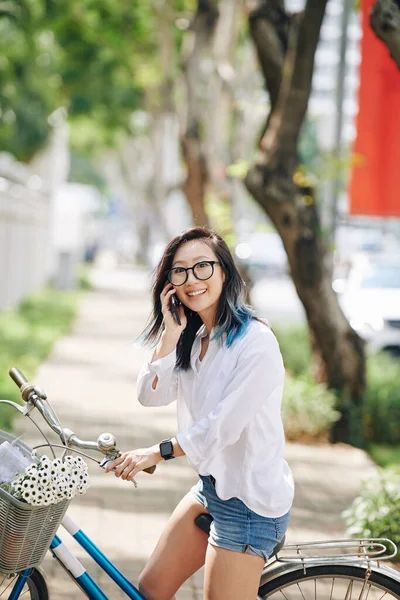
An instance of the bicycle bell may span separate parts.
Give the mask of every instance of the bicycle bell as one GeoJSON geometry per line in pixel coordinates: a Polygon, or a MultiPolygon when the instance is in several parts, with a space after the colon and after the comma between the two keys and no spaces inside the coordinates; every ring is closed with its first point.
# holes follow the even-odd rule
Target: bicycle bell
{"type": "Polygon", "coordinates": [[[98,446],[101,451],[102,452],[106,454],[116,450],[116,439],[114,435],[106,432],[99,435],[97,442],[98,446]]]}

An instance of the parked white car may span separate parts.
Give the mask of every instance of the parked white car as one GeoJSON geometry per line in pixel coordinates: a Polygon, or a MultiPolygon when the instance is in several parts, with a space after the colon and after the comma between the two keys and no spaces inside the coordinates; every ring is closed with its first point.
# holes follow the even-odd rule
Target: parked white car
{"type": "Polygon", "coordinates": [[[333,287],[340,295],[340,304],[352,327],[368,342],[368,346],[371,351],[387,350],[400,357],[400,259],[393,256],[379,255],[373,257],[362,255],[355,258],[346,281],[340,280],[333,281],[333,287]]]}

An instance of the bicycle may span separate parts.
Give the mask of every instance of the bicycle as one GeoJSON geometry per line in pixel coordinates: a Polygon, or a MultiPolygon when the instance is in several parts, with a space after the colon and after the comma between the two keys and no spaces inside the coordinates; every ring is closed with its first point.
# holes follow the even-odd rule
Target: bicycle
{"type": "MultiPolygon", "coordinates": [[[[387,538],[360,538],[354,539],[330,540],[284,545],[285,540],[276,546],[271,561],[265,567],[262,573],[257,599],[316,600],[324,599],[337,600],[361,600],[400,599],[400,573],[389,567],[381,565],[381,561],[393,558],[397,552],[395,544],[387,538]]],[[[92,600],[107,600],[107,596],[72,553],[63,544],[56,533],[60,524],[115,582],[128,598],[136,600],[146,600],[140,592],[101,551],[66,513],[70,501],[64,500],[49,507],[31,507],[21,501],[13,499],[8,493],[0,488],[0,599],[17,600],[22,596],[28,597],[32,600],[48,600],[49,596],[45,578],[40,566],[48,549],[87,597],[92,600]],[[23,515],[12,530],[7,519],[14,509],[23,515]],[[34,518],[39,518],[39,533],[32,530],[34,518]],[[24,517],[27,512],[32,513],[28,519],[24,517]]],[[[18,369],[12,368],[10,375],[19,388],[25,405],[21,406],[9,400],[0,400],[0,404],[9,404],[33,421],[48,443],[32,448],[10,434],[0,431],[0,443],[5,440],[14,442],[25,456],[30,457],[41,447],[61,448],[65,454],[72,451],[85,456],[102,466],[119,455],[115,436],[109,433],[102,433],[96,441],[86,441],[79,438],[70,430],[62,427],[44,392],[36,386],[29,383],[18,369]],[[60,438],[61,444],[52,444],[30,415],[34,409],[38,410],[48,425],[60,438]],[[100,461],[81,450],[97,451],[105,457],[100,461]]],[[[207,533],[212,517],[195,521],[207,533]]]]}

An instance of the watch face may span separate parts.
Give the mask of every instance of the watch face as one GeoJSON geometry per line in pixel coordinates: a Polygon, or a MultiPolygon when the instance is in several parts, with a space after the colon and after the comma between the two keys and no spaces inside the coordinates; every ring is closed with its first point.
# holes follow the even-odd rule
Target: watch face
{"type": "Polygon", "coordinates": [[[162,441],[160,444],[160,453],[162,458],[166,459],[173,458],[173,446],[172,441],[168,440],[166,441],[162,441]]]}

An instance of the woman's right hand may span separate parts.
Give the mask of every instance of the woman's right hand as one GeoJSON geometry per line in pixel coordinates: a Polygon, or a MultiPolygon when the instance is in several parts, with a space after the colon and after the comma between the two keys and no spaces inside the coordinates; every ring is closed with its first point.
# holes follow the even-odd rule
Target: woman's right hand
{"type": "Polygon", "coordinates": [[[176,322],[170,308],[171,300],[176,293],[175,289],[170,282],[167,282],[160,295],[162,313],[164,318],[164,329],[163,336],[172,341],[173,339],[177,343],[181,334],[187,326],[187,320],[183,306],[180,304],[176,306],[180,316],[181,326],[176,322]]]}
{"type": "MultiPolygon", "coordinates": [[[[175,294],[175,290],[170,282],[167,282],[160,295],[162,313],[164,318],[164,329],[151,361],[154,362],[166,356],[175,350],[181,334],[184,330],[187,324],[187,319],[182,305],[181,304],[177,306],[181,322],[181,326],[176,322],[171,312],[170,307],[171,297],[175,294]]],[[[152,388],[156,389],[158,378],[157,376],[153,379],[152,388]]]]}

